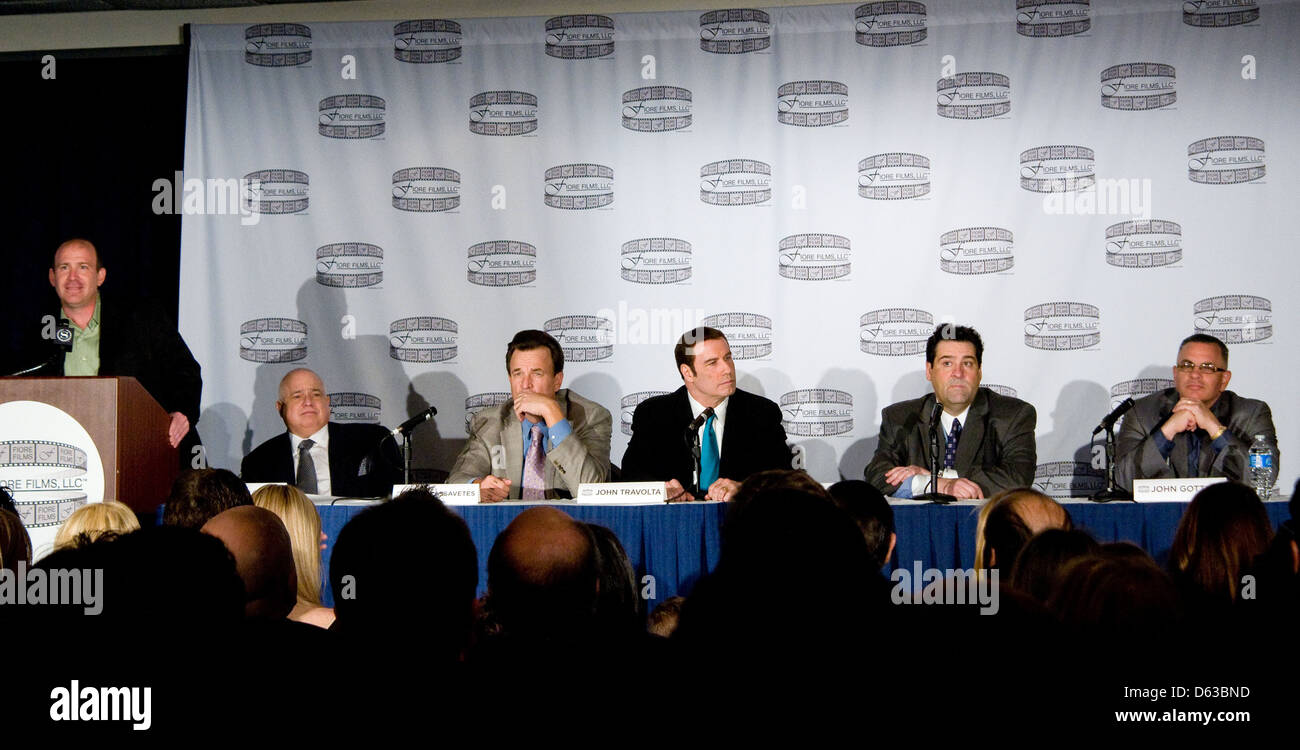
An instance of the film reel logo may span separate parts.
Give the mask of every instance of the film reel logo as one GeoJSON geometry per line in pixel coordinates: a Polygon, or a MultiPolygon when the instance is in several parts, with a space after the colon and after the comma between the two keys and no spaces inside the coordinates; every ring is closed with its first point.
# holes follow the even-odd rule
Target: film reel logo
{"type": "Polygon", "coordinates": [[[473,432],[471,428],[474,419],[480,412],[497,407],[509,401],[512,397],[511,392],[486,392],[471,395],[465,399],[465,427],[467,436],[472,436],[473,432]]]}
{"type": "Polygon", "coordinates": [[[1109,265],[1125,268],[1151,268],[1168,266],[1181,261],[1183,255],[1181,226],[1176,222],[1165,220],[1135,220],[1113,224],[1105,229],[1106,245],[1106,261],[1109,265]]]}
{"type": "Polygon", "coordinates": [[[1016,31],[1022,36],[1038,38],[1054,38],[1082,34],[1090,29],[1090,0],[1016,0],[1016,31]]]}
{"type": "Polygon", "coordinates": [[[545,22],[545,52],[550,57],[569,60],[592,59],[611,55],[615,48],[615,27],[614,20],[607,16],[590,14],[557,16],[549,19],[545,22]]]}
{"type": "Polygon", "coordinates": [[[1069,351],[1086,349],[1099,344],[1101,339],[1100,309],[1093,305],[1075,302],[1048,302],[1026,308],[1024,315],[1024,328],[1025,344],[1032,348],[1049,351],[1069,351]]]}
{"type": "Polygon", "coordinates": [[[1093,468],[1090,463],[1071,461],[1056,461],[1037,464],[1033,484],[1033,488],[1053,498],[1087,497],[1107,487],[1105,470],[1093,468]]]}
{"type": "MultiPolygon", "coordinates": [[[[1136,401],[1146,396],[1174,387],[1173,379],[1169,378],[1140,378],[1118,382],[1109,389],[1110,408],[1114,409],[1127,398],[1132,398],[1136,401]]],[[[1116,423],[1116,432],[1122,423],[1126,415],[1122,415],[1116,423]]]]}
{"type": "Polygon", "coordinates": [[[933,315],[923,310],[912,308],[885,308],[867,312],[860,317],[859,328],[859,344],[862,352],[879,356],[908,356],[925,353],[927,339],[933,332],[935,324],[933,315]]]}
{"type": "Polygon", "coordinates": [[[1203,184],[1239,184],[1259,180],[1265,176],[1265,147],[1263,139],[1245,136],[1220,136],[1195,141],[1188,146],[1188,174],[1191,181],[1203,184]]]}
{"type": "Polygon", "coordinates": [[[1020,184],[1023,189],[1041,193],[1072,192],[1086,189],[1095,185],[1095,157],[1092,149],[1075,145],[1048,145],[1028,149],[1020,153],[1020,184]]]}
{"type": "Polygon", "coordinates": [[[700,168],[700,197],[703,202],[713,205],[728,206],[758,205],[771,199],[771,167],[767,163],[750,159],[726,159],[705,164],[700,168]]]}
{"type": "Polygon", "coordinates": [[[439,363],[454,359],[457,355],[458,324],[454,320],[431,316],[416,316],[391,321],[389,328],[389,356],[397,361],[417,363],[439,363]]]}
{"type": "Polygon", "coordinates": [[[602,316],[578,314],[561,316],[544,321],[543,330],[554,337],[561,345],[566,361],[579,362],[590,362],[610,359],[613,353],[614,335],[614,323],[609,319],[602,316]]]}
{"type": "Polygon", "coordinates": [[[482,286],[497,287],[518,286],[533,283],[536,279],[536,247],[526,242],[510,240],[494,240],[475,244],[469,247],[467,253],[467,280],[471,283],[482,286]]]}
{"type": "Polygon", "coordinates": [[[424,19],[401,22],[394,26],[394,56],[397,61],[416,64],[432,64],[449,62],[460,58],[462,53],[462,29],[460,24],[454,21],[441,19],[424,19]]]}
{"type": "Polygon", "coordinates": [[[383,249],[377,245],[359,242],[330,243],[317,248],[315,252],[316,263],[315,276],[317,283],[323,286],[339,288],[355,288],[372,287],[381,283],[383,279],[382,267],[384,256],[383,249]]]}
{"type": "Polygon", "coordinates": [[[633,418],[636,407],[642,402],[650,398],[669,394],[669,391],[643,391],[629,394],[622,397],[620,404],[620,428],[623,434],[630,436],[633,434],[633,418]]]}
{"type": "Polygon", "coordinates": [[[929,195],[931,189],[930,176],[930,159],[921,155],[904,152],[887,152],[866,157],[858,162],[858,193],[860,197],[876,200],[905,200],[929,195]]]}
{"type": "Polygon", "coordinates": [[[837,81],[817,80],[788,82],[777,88],[777,119],[782,124],[803,127],[822,127],[845,122],[849,117],[847,85],[837,81]]]}
{"type": "Polygon", "coordinates": [[[554,166],[544,172],[544,204],[551,207],[568,210],[586,210],[599,208],[610,205],[614,199],[613,179],[614,175],[613,169],[607,166],[591,163],[577,163],[554,166]]]}
{"type": "Polygon", "coordinates": [[[325,97],[318,103],[318,134],[331,138],[342,139],[361,139],[374,138],[384,134],[386,105],[385,100],[381,97],[365,94],[343,94],[325,97]]]}
{"type": "Polygon", "coordinates": [[[1000,395],[1012,398],[1018,398],[1018,392],[1015,388],[1005,385],[985,383],[981,383],[981,387],[986,388],[1000,395]]]}
{"type": "Polygon", "coordinates": [[[1271,301],[1263,297],[1252,295],[1233,294],[1210,297],[1197,301],[1193,307],[1195,332],[1213,335],[1228,344],[1250,343],[1262,341],[1271,338],[1274,331],[1272,321],[1273,314],[1271,301]]]}
{"type": "Polygon", "coordinates": [[[1011,103],[1009,76],[993,72],[966,72],[938,79],[936,86],[937,113],[942,117],[954,119],[984,119],[996,117],[1010,113],[1011,103]]]}
{"type": "Polygon", "coordinates": [[[737,360],[758,359],[770,356],[772,352],[773,327],[771,318],[760,314],[741,312],[733,312],[706,316],[700,321],[701,326],[715,328],[723,332],[729,343],[733,358],[737,360]]]}
{"type": "Polygon", "coordinates": [[[538,99],[533,93],[511,90],[480,92],[471,97],[469,105],[469,128],[472,133],[490,136],[516,136],[535,132],[538,127],[538,99]]]}
{"type": "Polygon", "coordinates": [[[312,32],[307,25],[288,23],[254,24],[245,28],[244,58],[246,63],[261,67],[289,67],[303,65],[311,61],[312,32]]]}
{"type": "Polygon", "coordinates": [[[941,234],[939,240],[939,264],[942,271],[958,275],[977,275],[1010,271],[1014,267],[1013,234],[1009,229],[989,226],[980,226],[955,229],[941,234]]]}
{"type": "Polygon", "coordinates": [[[692,277],[692,244],[686,240],[668,237],[648,237],[634,239],[623,243],[620,250],[620,274],[623,279],[634,283],[656,285],[681,283],[692,277]]]}
{"type": "Polygon", "coordinates": [[[338,422],[379,423],[381,410],[381,400],[376,396],[370,394],[358,392],[338,392],[329,394],[330,414],[330,420],[338,422]]]}
{"type": "Polygon", "coordinates": [[[461,175],[458,171],[445,167],[410,167],[393,172],[392,183],[392,206],[402,211],[431,213],[449,211],[458,207],[460,202],[461,175]]]}
{"type": "Polygon", "coordinates": [[[1249,24],[1260,19],[1259,3],[1255,0],[1189,0],[1182,3],[1182,17],[1185,25],[1204,28],[1221,28],[1249,24]]]}
{"type": "Polygon", "coordinates": [[[247,173],[240,182],[244,211],[270,215],[281,215],[305,211],[309,204],[309,176],[305,172],[289,169],[267,169],[247,173]]]}
{"type": "Polygon", "coordinates": [[[783,414],[783,425],[788,435],[802,437],[823,437],[848,435],[853,429],[853,402],[852,395],[844,391],[826,388],[791,390],[780,397],[779,404],[783,414]]]}
{"type": "Polygon", "coordinates": [[[1167,107],[1177,102],[1175,66],[1161,63],[1135,62],[1111,66],[1102,71],[1100,78],[1102,107],[1125,111],[1141,111],[1167,107]]]}
{"type": "Polygon", "coordinates": [[[725,9],[705,13],[700,16],[700,47],[703,51],[718,54],[745,54],[770,48],[772,27],[769,13],[755,9],[725,9]]]}
{"type": "Polygon", "coordinates": [[[622,93],[622,126],[627,129],[640,132],[662,132],[678,130],[691,126],[692,120],[693,95],[689,89],[672,86],[653,86],[630,90],[622,93]]]}
{"type": "Polygon", "coordinates": [[[784,278],[815,281],[838,279],[850,275],[852,254],[850,240],[844,236],[828,233],[801,233],[782,238],[778,243],[778,274],[784,278]]]}
{"type": "Polygon", "coordinates": [[[927,37],[927,8],[922,2],[908,2],[904,0],[890,0],[885,2],[871,2],[858,6],[855,10],[855,40],[860,45],[874,47],[893,47],[917,44],[927,37]]]}
{"type": "Polygon", "coordinates": [[[307,357],[308,327],[303,321],[287,318],[258,318],[241,323],[239,331],[239,357],[250,362],[263,363],[280,363],[301,361],[307,357]]]}

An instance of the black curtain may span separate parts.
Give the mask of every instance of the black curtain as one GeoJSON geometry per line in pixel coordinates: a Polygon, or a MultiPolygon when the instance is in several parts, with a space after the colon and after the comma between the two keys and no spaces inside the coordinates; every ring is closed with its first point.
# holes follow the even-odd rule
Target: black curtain
{"type": "Polygon", "coordinates": [[[96,245],[108,276],[100,292],[111,299],[153,299],[175,318],[179,287],[180,216],[154,214],[155,179],[173,180],[183,161],[188,53],[185,46],[37,52],[0,56],[0,81],[10,103],[0,120],[0,147],[7,151],[5,180],[0,188],[6,284],[1,310],[4,322],[2,373],[21,368],[15,349],[56,299],[47,279],[54,248],[65,239],[82,236],[96,245]],[[47,55],[53,57],[53,78],[42,77],[51,70],[47,55]]]}

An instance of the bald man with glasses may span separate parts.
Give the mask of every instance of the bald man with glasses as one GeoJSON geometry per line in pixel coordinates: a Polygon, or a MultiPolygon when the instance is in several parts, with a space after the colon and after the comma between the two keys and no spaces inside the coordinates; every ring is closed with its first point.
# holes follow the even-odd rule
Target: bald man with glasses
{"type": "Polygon", "coordinates": [[[1248,452],[1255,435],[1264,434],[1275,448],[1274,465],[1280,472],[1280,453],[1270,409],[1264,401],[1244,398],[1226,389],[1232,374],[1228,367],[1228,348],[1220,339],[1207,334],[1196,334],[1183,339],[1173,369],[1174,387],[1142,398],[1125,417],[1116,444],[1115,482],[1131,491],[1134,479],[1188,477],[1225,477],[1234,481],[1248,481],[1248,452]]]}

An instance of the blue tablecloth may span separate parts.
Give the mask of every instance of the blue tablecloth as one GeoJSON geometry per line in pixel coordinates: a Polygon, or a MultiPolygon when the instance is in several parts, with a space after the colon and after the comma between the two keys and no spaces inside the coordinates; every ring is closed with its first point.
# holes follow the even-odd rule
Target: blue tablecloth
{"type": "MultiPolygon", "coordinates": [[[[696,582],[716,565],[720,552],[720,530],[727,506],[715,502],[648,506],[565,505],[560,508],[576,519],[609,527],[621,540],[649,597],[647,604],[650,609],[670,596],[688,594],[696,582]]],[[[914,561],[920,561],[923,568],[953,569],[973,567],[978,503],[943,506],[902,501],[893,504],[898,542],[890,567],[912,568],[914,561]]],[[[1129,541],[1146,549],[1161,565],[1165,563],[1179,519],[1188,504],[1119,502],[1100,504],[1083,501],[1064,501],[1077,527],[1087,530],[1100,542],[1129,541]]],[[[467,522],[479,555],[479,593],[486,591],[488,554],[497,535],[527,504],[453,506],[467,522]]],[[[317,505],[329,546],[322,554],[326,579],[332,545],[346,522],[365,508],[361,506],[317,505]]],[[[1275,528],[1290,517],[1285,499],[1264,504],[1275,528]]],[[[334,606],[327,582],[322,590],[325,606],[334,606]]]]}

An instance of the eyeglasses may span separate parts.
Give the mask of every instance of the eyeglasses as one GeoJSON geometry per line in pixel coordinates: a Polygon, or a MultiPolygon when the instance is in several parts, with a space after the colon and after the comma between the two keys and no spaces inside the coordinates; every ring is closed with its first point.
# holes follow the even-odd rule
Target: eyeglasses
{"type": "Polygon", "coordinates": [[[1189,372],[1196,370],[1204,374],[1211,375],[1227,371],[1226,367],[1219,367],[1209,362],[1205,362],[1197,364],[1189,360],[1183,360],[1174,366],[1175,369],[1183,372],[1189,372]]]}

